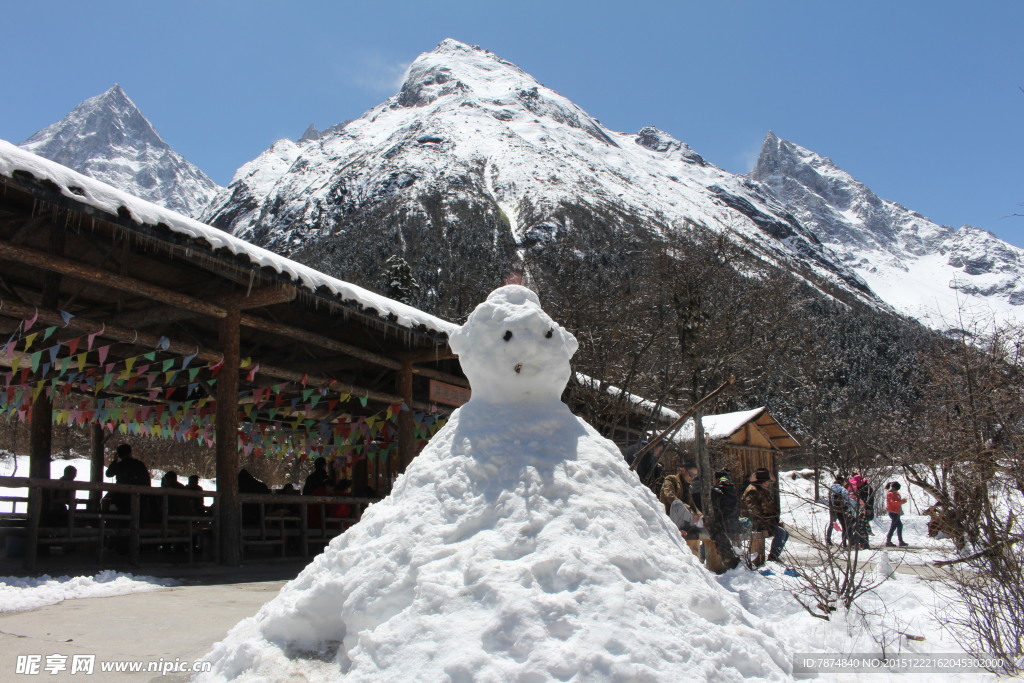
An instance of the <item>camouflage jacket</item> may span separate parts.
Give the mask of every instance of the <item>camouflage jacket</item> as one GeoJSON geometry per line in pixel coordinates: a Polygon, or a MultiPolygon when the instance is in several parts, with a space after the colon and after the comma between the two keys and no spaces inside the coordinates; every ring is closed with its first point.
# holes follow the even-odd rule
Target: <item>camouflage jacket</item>
{"type": "Polygon", "coordinates": [[[690,486],[677,474],[665,476],[659,498],[664,505],[667,513],[669,512],[673,501],[677,499],[681,500],[693,509],[693,501],[690,495],[690,486]]]}
{"type": "Polygon", "coordinates": [[[741,514],[750,519],[753,529],[759,531],[770,531],[779,523],[779,513],[775,504],[773,490],[750,484],[744,492],[740,502],[741,514]]]}

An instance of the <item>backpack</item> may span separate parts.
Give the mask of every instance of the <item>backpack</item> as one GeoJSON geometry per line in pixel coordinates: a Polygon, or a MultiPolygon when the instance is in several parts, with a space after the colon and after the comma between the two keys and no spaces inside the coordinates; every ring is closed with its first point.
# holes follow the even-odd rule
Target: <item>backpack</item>
{"type": "Polygon", "coordinates": [[[830,491],[828,499],[830,509],[834,512],[842,513],[847,511],[848,506],[844,497],[841,493],[834,491],[830,491]]]}

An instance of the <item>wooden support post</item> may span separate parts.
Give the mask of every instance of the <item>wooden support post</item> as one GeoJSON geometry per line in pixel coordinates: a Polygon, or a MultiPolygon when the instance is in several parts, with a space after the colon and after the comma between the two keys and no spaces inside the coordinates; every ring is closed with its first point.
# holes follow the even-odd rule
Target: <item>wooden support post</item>
{"type": "Polygon", "coordinates": [[[354,463],[352,467],[353,495],[358,496],[364,496],[368,495],[369,481],[369,475],[368,458],[364,457],[354,463]]]}
{"type": "Polygon", "coordinates": [[[241,521],[238,485],[239,458],[238,451],[238,410],[237,397],[239,385],[240,345],[240,309],[232,309],[220,323],[219,342],[224,364],[219,374],[216,389],[217,406],[215,420],[217,489],[219,494],[218,505],[220,524],[221,564],[237,567],[241,561],[241,521]]]}
{"type": "Polygon", "coordinates": [[[133,491],[130,495],[129,551],[129,562],[134,566],[139,565],[141,518],[141,507],[144,502],[139,493],[133,491]]]}
{"type": "Polygon", "coordinates": [[[30,423],[30,438],[29,453],[30,457],[29,472],[30,477],[40,479],[50,479],[50,471],[52,440],[52,403],[44,388],[32,405],[30,423]]]}
{"type": "MultiPolygon", "coordinates": [[[[34,401],[31,409],[30,432],[30,462],[29,469],[30,477],[42,479],[50,479],[50,468],[52,445],[52,399],[48,393],[49,387],[44,387],[34,401]]],[[[43,284],[41,294],[41,305],[45,308],[56,308],[60,288],[61,278],[58,274],[48,273],[43,278],[43,284]]],[[[48,240],[49,256],[57,259],[64,249],[64,232],[55,228],[51,228],[48,240]]],[[[49,493],[45,491],[40,503],[45,507],[49,500],[49,493]]],[[[42,379],[41,373],[34,378],[42,379]]]]}
{"type": "Polygon", "coordinates": [[[412,411],[413,399],[413,369],[411,361],[405,361],[399,374],[396,390],[404,398],[404,405],[398,416],[398,446],[399,462],[398,473],[403,473],[416,454],[415,433],[415,423],[412,411]]]}
{"type": "Polygon", "coordinates": [[[29,487],[28,496],[28,510],[29,516],[26,534],[26,544],[24,560],[24,568],[29,571],[34,571],[38,552],[38,537],[42,514],[43,500],[43,492],[41,487],[29,487]]]}
{"type": "Polygon", "coordinates": [[[708,540],[704,542],[705,552],[705,567],[710,571],[717,574],[722,574],[730,568],[723,563],[717,544],[714,540],[708,540]]]}
{"type": "Polygon", "coordinates": [[[765,552],[765,533],[756,530],[752,532],[748,552],[748,556],[751,562],[755,567],[759,567],[765,564],[766,557],[765,552]]]}
{"type": "MultiPolygon", "coordinates": [[[[89,481],[96,483],[102,483],[104,470],[104,442],[103,429],[100,424],[92,424],[90,427],[90,476],[89,481]]],[[[89,493],[89,509],[99,510],[102,492],[99,490],[91,490],[89,493]]]]}

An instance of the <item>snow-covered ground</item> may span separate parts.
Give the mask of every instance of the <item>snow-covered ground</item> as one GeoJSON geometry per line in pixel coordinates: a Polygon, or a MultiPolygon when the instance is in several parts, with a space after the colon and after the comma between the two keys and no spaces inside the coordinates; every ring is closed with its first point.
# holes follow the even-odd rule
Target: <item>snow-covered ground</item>
{"type": "MultiPolygon", "coordinates": [[[[791,595],[802,587],[802,578],[783,575],[783,565],[770,564],[771,576],[740,568],[717,577],[717,584],[736,599],[744,609],[759,619],[785,646],[789,653],[878,654],[884,649],[887,654],[940,653],[963,653],[963,648],[941,624],[938,617],[949,610],[948,595],[938,582],[912,574],[897,572],[882,582],[874,568],[868,570],[870,580],[881,583],[859,599],[850,614],[837,614],[827,622],[812,617],[791,595]],[[907,640],[908,634],[924,640],[907,640]]],[[[172,580],[107,571],[88,576],[0,577],[0,612],[21,611],[76,598],[101,597],[156,590],[179,583],[172,580]]],[[[919,566],[953,553],[952,543],[927,537],[927,518],[918,513],[931,503],[926,493],[904,484],[904,490],[909,490],[904,536],[915,550],[893,552],[876,549],[860,554],[875,564],[919,566]]],[[[812,483],[798,472],[780,473],[785,524],[794,529],[822,534],[829,518],[826,507],[811,502],[812,483]]],[[[68,463],[79,468],[79,479],[87,479],[88,459],[54,461],[53,474],[58,477],[68,463]]],[[[888,519],[879,517],[874,523],[872,545],[879,545],[887,529],[888,519]]],[[[866,681],[899,680],[906,675],[892,674],[861,674],[866,681]]],[[[794,537],[787,547],[796,558],[807,554],[807,547],[794,537]]],[[[979,673],[938,676],[943,680],[978,680],[979,673]]],[[[13,468],[13,459],[0,460],[0,471],[8,475],[13,468]]],[[[18,474],[27,472],[27,460],[19,457],[18,474]]],[[[858,680],[858,674],[840,674],[843,681],[858,680]]],[[[786,562],[799,567],[800,560],[786,562]]]]}
{"type": "MultiPolygon", "coordinates": [[[[932,503],[928,494],[900,479],[908,504],[904,506],[904,538],[913,550],[882,548],[889,523],[888,515],[875,516],[870,539],[872,549],[858,553],[865,562],[866,585],[877,584],[857,599],[849,613],[835,612],[829,622],[811,616],[794,598],[806,584],[803,578],[784,575],[784,566],[794,566],[800,572],[802,563],[815,560],[816,552],[796,536],[806,534],[822,540],[829,518],[827,506],[813,501],[813,484],[806,471],[780,472],[783,523],[793,532],[783,559],[787,564],[768,563],[769,576],[740,567],[718,577],[719,584],[738,596],[745,609],[769,622],[791,653],[829,653],[833,655],[865,655],[964,654],[964,647],[939,621],[952,610],[949,590],[936,580],[929,566],[932,561],[949,557],[955,552],[951,541],[931,538],[927,535],[928,518],[919,512],[932,503]],[[899,566],[903,571],[889,572],[899,566]]],[[[837,680],[905,680],[910,674],[886,673],[857,674],[834,674],[837,680]]],[[[978,680],[988,674],[968,673],[926,674],[936,680],[978,680]]],[[[822,496],[827,490],[827,482],[822,482],[822,496]]]]}
{"type": "MultiPolygon", "coordinates": [[[[361,521],[339,537],[256,615],[238,623],[207,657],[215,667],[208,680],[337,680],[552,680],[789,679],[800,652],[846,656],[965,654],[962,645],[940,624],[954,604],[929,561],[952,554],[951,543],[928,538],[922,510],[931,502],[923,492],[906,485],[905,539],[913,549],[862,551],[868,587],[849,611],[838,610],[827,621],[815,617],[797,602],[817,557],[807,539],[824,535],[828,508],[812,499],[813,483],[799,472],[781,474],[783,520],[793,533],[782,564],[770,563],[764,572],[738,568],[718,577],[707,572],[690,552],[653,494],[629,471],[617,449],[559,402],[577,341],[541,311],[534,295],[516,286],[498,289],[450,340],[473,387],[473,395],[398,480],[391,495],[368,509],[361,521]]],[[[1,579],[0,611],[14,611],[72,598],[159,589],[167,582],[102,572],[94,577],[1,579]]],[[[87,478],[88,460],[53,462],[53,476],[75,464],[80,479],[87,478]]],[[[27,473],[25,459],[6,459],[0,474],[27,473]]],[[[874,524],[873,547],[882,543],[889,519],[880,516],[874,524]]],[[[933,678],[978,680],[980,673],[928,674],[933,678]]],[[[905,678],[906,673],[865,673],[873,681],[905,678]]]]}
{"type": "Polygon", "coordinates": [[[0,612],[16,612],[34,609],[72,599],[107,597],[158,590],[167,587],[181,585],[177,580],[103,570],[91,576],[68,576],[52,577],[45,575],[38,577],[20,577],[12,576],[0,577],[0,612]]]}

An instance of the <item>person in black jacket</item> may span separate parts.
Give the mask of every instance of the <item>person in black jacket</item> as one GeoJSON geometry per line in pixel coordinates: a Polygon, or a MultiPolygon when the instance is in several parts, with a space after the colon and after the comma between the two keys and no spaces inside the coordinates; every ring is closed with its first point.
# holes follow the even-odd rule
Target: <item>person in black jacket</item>
{"type": "MultiPolygon", "coordinates": [[[[116,484],[151,487],[151,480],[149,470],[143,462],[133,457],[132,448],[129,444],[122,444],[117,447],[114,460],[110,463],[105,472],[105,476],[114,478],[116,484]]],[[[101,503],[104,510],[116,509],[117,513],[126,514],[130,512],[131,494],[123,492],[108,492],[101,503]]]]}
{"type": "MultiPolygon", "coordinates": [[[[245,469],[241,469],[237,476],[239,493],[266,494],[270,493],[269,487],[263,482],[259,480],[245,469]]],[[[243,523],[249,523],[258,521],[259,517],[259,503],[247,503],[242,505],[242,519],[243,523]]]]}
{"type": "Polygon", "coordinates": [[[716,516],[726,533],[732,538],[734,544],[738,544],[734,537],[738,536],[741,532],[739,520],[739,494],[727,471],[720,471],[715,473],[715,484],[710,495],[716,516]]]}
{"type": "Polygon", "coordinates": [[[311,474],[307,476],[302,489],[302,495],[314,495],[314,491],[322,487],[327,487],[331,484],[332,480],[327,468],[327,460],[323,457],[318,457],[313,460],[314,470],[311,474]]]}

